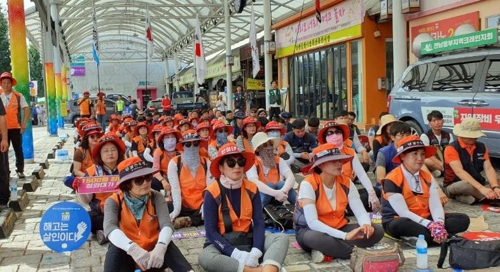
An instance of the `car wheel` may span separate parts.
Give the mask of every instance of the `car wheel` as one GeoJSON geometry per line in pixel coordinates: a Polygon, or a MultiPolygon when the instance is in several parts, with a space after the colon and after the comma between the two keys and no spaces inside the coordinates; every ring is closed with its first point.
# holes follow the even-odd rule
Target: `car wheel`
{"type": "Polygon", "coordinates": [[[411,128],[411,134],[413,135],[420,136],[423,132],[423,131],[419,124],[414,120],[408,120],[404,122],[409,125],[411,128]]]}

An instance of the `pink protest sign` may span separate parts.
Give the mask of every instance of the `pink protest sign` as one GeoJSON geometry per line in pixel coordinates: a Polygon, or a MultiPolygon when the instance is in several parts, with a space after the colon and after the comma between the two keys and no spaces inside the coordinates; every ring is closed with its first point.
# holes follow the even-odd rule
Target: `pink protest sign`
{"type": "Polygon", "coordinates": [[[110,176],[92,177],[88,177],[76,178],[79,180],[78,184],[78,193],[83,194],[101,193],[114,192],[119,191],[115,187],[119,180],[119,176],[115,175],[110,176]]]}

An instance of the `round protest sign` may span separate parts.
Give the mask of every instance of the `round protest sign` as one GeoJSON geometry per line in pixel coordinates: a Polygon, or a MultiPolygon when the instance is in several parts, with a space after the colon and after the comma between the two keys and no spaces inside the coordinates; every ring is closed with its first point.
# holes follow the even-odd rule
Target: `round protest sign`
{"type": "Polygon", "coordinates": [[[81,247],[86,241],[90,234],[91,226],[90,218],[86,210],[79,204],[72,202],[61,202],[50,207],[44,214],[40,223],[40,236],[45,245],[56,252],[66,252],[73,251],[81,247]]]}

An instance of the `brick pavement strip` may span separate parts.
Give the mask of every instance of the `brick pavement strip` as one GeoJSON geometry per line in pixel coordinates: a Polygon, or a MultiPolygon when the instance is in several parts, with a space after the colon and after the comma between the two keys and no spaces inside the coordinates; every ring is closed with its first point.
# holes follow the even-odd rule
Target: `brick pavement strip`
{"type": "MultiPolygon", "coordinates": [[[[34,192],[28,193],[30,201],[25,211],[17,213],[18,217],[12,235],[6,239],[0,240],[0,271],[13,271],[17,272],[34,271],[87,271],[91,272],[102,271],[107,245],[99,246],[92,236],[82,248],[70,253],[54,253],[44,245],[39,236],[39,224],[42,213],[52,205],[57,202],[65,200],[74,200],[71,190],[63,185],[62,178],[68,174],[70,162],[57,162],[49,159],[50,167],[46,171],[46,176],[40,183],[40,187],[34,192]]],[[[349,271],[349,260],[335,260],[329,263],[314,264],[310,262],[310,255],[290,245],[284,266],[291,272],[310,271],[349,271]]],[[[464,212],[473,217],[484,215],[486,221],[489,225],[490,230],[500,231],[500,215],[483,211],[477,206],[466,206],[452,201],[444,208],[449,212],[464,212]]],[[[198,255],[206,238],[191,238],[174,241],[196,271],[202,271],[198,264],[198,255]]],[[[56,137],[46,136],[40,139],[35,140],[35,163],[26,165],[26,173],[30,173],[38,164],[46,159],[47,153],[51,152],[54,145],[60,140],[56,137]]],[[[406,261],[400,271],[414,271],[416,262],[414,250],[403,245],[406,261]]],[[[429,248],[429,263],[431,268],[436,266],[440,248],[429,248]]],[[[68,149],[72,157],[73,142],[69,139],[63,148],[68,149]]],[[[10,165],[15,165],[13,151],[9,151],[10,165]]],[[[295,236],[289,236],[290,242],[295,242],[295,236]]],[[[64,130],[64,133],[72,134],[73,130],[64,130]]],[[[182,231],[194,230],[197,228],[190,228],[182,231]]],[[[392,244],[392,240],[387,240],[392,244]]]]}

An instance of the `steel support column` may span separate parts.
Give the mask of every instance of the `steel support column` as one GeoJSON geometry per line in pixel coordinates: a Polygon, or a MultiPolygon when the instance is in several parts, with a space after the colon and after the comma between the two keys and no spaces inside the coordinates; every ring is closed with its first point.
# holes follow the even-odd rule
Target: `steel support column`
{"type": "Polygon", "coordinates": [[[393,1],[393,13],[392,17],[393,33],[393,51],[394,73],[394,81],[398,80],[403,73],[407,66],[407,61],[408,57],[406,21],[404,16],[402,13],[402,5],[401,1],[393,1]]]}
{"type": "Polygon", "coordinates": [[[225,28],[226,60],[226,98],[227,106],[229,110],[233,110],[233,106],[232,99],[233,96],[232,91],[232,68],[230,65],[230,61],[232,57],[231,42],[230,16],[229,5],[229,0],[225,0],[224,3],[225,28]]]}
{"type": "Polygon", "coordinates": [[[272,40],[271,29],[272,14],[271,13],[271,0],[263,0],[263,6],[264,28],[264,58],[265,80],[265,84],[266,110],[270,110],[269,90],[271,90],[271,83],[273,79],[273,70],[272,61],[273,55],[268,53],[269,44],[272,40]]]}

